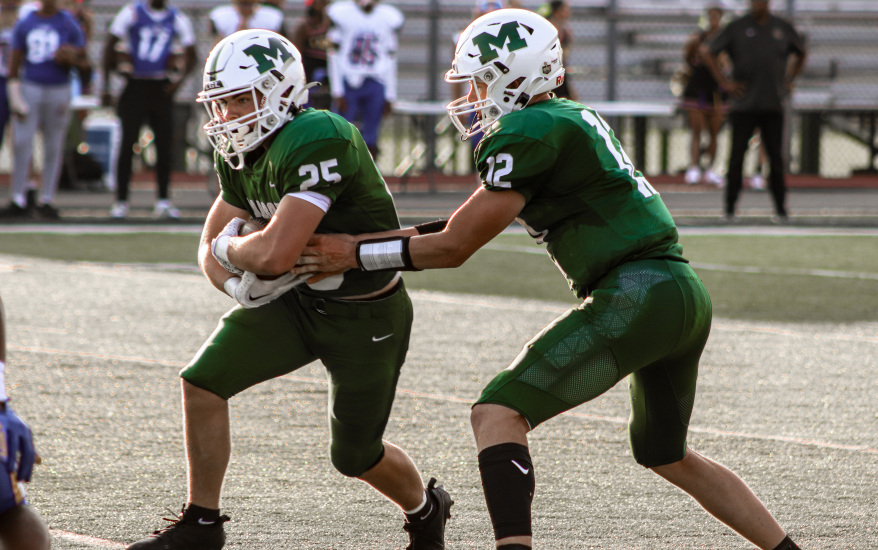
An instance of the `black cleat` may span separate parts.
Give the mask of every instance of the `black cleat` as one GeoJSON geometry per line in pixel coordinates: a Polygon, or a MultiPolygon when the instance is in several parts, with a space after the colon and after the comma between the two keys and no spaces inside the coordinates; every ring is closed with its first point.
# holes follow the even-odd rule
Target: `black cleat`
{"type": "Polygon", "coordinates": [[[201,520],[193,518],[187,519],[185,516],[185,506],[177,518],[163,518],[171,524],[155,532],[147,537],[128,546],[125,550],[219,550],[224,546],[225,538],[223,524],[230,519],[227,515],[220,516],[216,521],[206,524],[201,520]]]}
{"type": "Polygon", "coordinates": [[[38,219],[47,220],[60,220],[60,213],[56,208],[49,204],[42,204],[38,206],[33,210],[35,215],[38,219]]]}
{"type": "Polygon", "coordinates": [[[15,220],[22,220],[32,218],[32,210],[26,207],[22,207],[13,201],[12,200],[6,208],[0,209],[0,218],[15,220]]]}
{"type": "Polygon", "coordinates": [[[436,480],[431,478],[427,487],[427,491],[433,502],[433,509],[426,518],[418,521],[404,523],[404,529],[409,533],[410,543],[405,550],[445,550],[444,532],[447,520],[451,517],[450,508],[454,502],[443,486],[435,486],[436,480]]]}

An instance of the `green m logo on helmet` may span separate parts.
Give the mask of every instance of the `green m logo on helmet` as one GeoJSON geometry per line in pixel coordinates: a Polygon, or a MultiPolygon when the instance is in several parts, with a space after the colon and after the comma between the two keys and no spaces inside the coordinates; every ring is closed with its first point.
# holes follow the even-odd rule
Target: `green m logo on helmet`
{"type": "Polygon", "coordinates": [[[518,27],[520,26],[518,22],[512,21],[502,25],[497,36],[484,32],[472,38],[473,42],[479,49],[481,54],[479,59],[480,63],[484,64],[499,57],[497,50],[502,49],[508,40],[508,49],[510,52],[527,47],[527,43],[519,34],[518,27]]]}
{"type": "Polygon", "coordinates": [[[273,37],[268,39],[268,47],[257,44],[253,44],[242,51],[257,62],[257,71],[261,74],[275,67],[275,65],[270,59],[280,60],[281,64],[293,56],[279,39],[273,37]]]}

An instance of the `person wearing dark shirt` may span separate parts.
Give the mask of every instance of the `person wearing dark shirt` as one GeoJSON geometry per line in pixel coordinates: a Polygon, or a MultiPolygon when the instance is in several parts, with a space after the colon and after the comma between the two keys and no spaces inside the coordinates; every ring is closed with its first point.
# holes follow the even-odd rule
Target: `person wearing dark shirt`
{"type": "Polygon", "coordinates": [[[327,52],[329,45],[327,35],[331,22],[326,12],[328,0],[305,0],[306,12],[294,30],[291,40],[301,53],[307,82],[319,82],[320,86],[312,88],[309,95],[309,102],[307,106],[322,109],[329,109],[332,101],[329,88],[329,78],[327,64],[327,52]]]}
{"type": "Polygon", "coordinates": [[[732,146],[730,155],[725,196],[725,219],[734,222],[736,204],[742,185],[742,167],[749,140],[758,127],[770,164],[769,184],[776,214],[772,220],[781,223],[787,222],[785,169],[783,155],[784,105],[795,79],[802,72],[807,54],[805,41],[792,24],[770,13],[769,0],[750,0],[750,11],[727,26],[702,52],[705,61],[722,88],[728,91],[732,97],[729,117],[732,128],[732,146]],[[722,52],[726,52],[732,64],[731,80],[718,69],[716,57],[722,52]],[[791,54],[795,61],[789,63],[791,54]]]}
{"type": "Polygon", "coordinates": [[[704,62],[700,53],[701,46],[710,42],[720,31],[724,10],[720,4],[710,4],[706,11],[707,28],[692,34],[685,44],[683,52],[684,60],[688,69],[689,77],[682,94],[680,108],[686,112],[691,137],[690,144],[690,165],[685,174],[685,182],[690,185],[702,182],[722,187],[725,183],[724,179],[713,170],[716,158],[717,137],[724,121],[726,96],[704,62]],[[705,152],[707,156],[707,169],[702,173],[700,160],[702,155],[701,137],[704,130],[708,133],[709,141],[705,152]]]}

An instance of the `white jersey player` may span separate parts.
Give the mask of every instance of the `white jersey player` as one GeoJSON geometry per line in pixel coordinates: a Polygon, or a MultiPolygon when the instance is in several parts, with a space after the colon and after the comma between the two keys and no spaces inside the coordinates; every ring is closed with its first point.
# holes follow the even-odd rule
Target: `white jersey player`
{"type": "Polygon", "coordinates": [[[376,150],[378,129],[382,115],[396,98],[397,84],[397,65],[396,54],[398,46],[397,34],[404,23],[404,16],[397,8],[371,0],[346,0],[330,5],[327,12],[332,24],[327,36],[334,49],[328,57],[331,93],[339,112],[350,121],[361,120],[362,135],[374,156],[376,150]]]}
{"type": "Polygon", "coordinates": [[[255,29],[269,30],[284,35],[284,13],[276,7],[264,5],[252,0],[235,0],[230,4],[218,6],[210,11],[209,16],[211,27],[211,31],[217,41],[240,30],[255,29]]]}

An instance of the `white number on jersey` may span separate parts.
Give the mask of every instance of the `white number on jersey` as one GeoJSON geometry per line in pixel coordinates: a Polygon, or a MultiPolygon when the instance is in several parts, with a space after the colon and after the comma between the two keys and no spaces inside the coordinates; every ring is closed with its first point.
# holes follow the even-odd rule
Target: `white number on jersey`
{"type": "Polygon", "coordinates": [[[28,33],[26,38],[27,48],[27,60],[32,64],[39,64],[51,60],[60,45],[60,36],[54,29],[37,27],[28,33]]]}
{"type": "Polygon", "coordinates": [[[630,159],[621,147],[616,147],[612,141],[606,122],[598,116],[587,110],[582,110],[581,115],[584,121],[596,129],[599,135],[605,142],[608,150],[616,160],[620,168],[628,172],[631,176],[637,182],[638,190],[643,196],[648,197],[658,194],[644,176],[635,176],[636,169],[630,159]]]}
{"type": "Polygon", "coordinates": [[[158,61],[171,37],[171,33],[167,29],[163,28],[156,29],[146,26],[140,28],[140,37],[137,54],[137,58],[145,61],[152,62],[158,61]]]}
{"type": "Polygon", "coordinates": [[[308,176],[306,180],[301,183],[300,187],[300,191],[305,191],[312,187],[321,181],[321,176],[324,181],[331,183],[336,183],[342,180],[341,174],[331,172],[331,169],[338,166],[338,159],[330,159],[319,163],[319,170],[317,165],[313,164],[303,165],[299,167],[298,174],[303,177],[308,176]]]}
{"type": "Polygon", "coordinates": [[[504,188],[511,188],[511,182],[502,181],[502,178],[510,174],[513,168],[513,158],[511,154],[505,153],[499,153],[496,157],[492,156],[485,159],[489,166],[488,174],[485,179],[486,182],[494,186],[504,188]]]}

